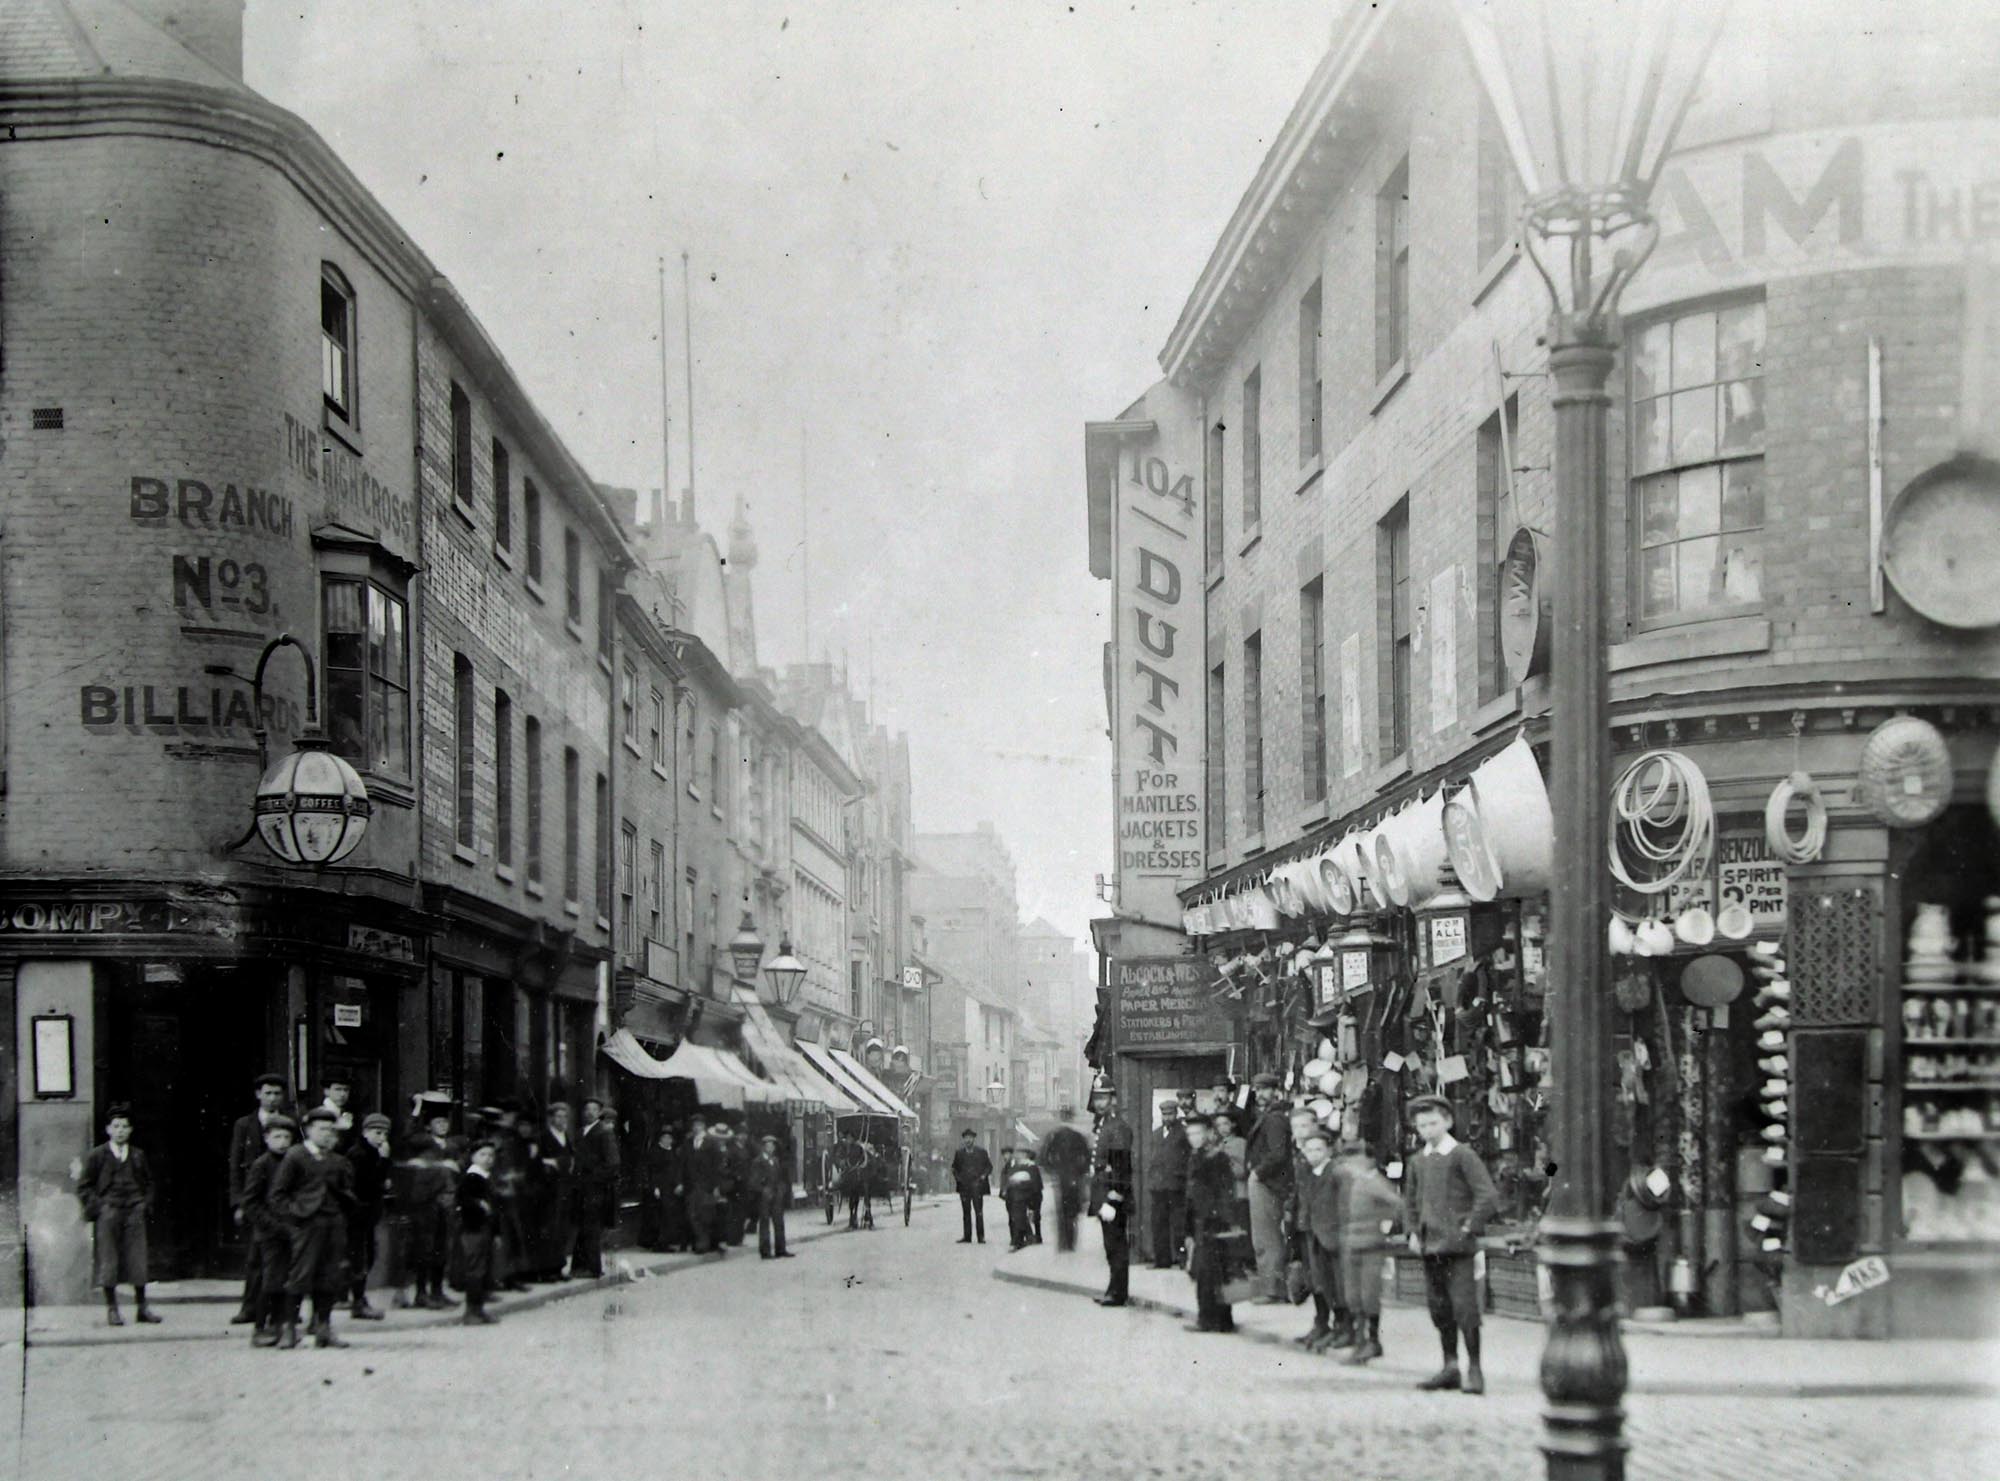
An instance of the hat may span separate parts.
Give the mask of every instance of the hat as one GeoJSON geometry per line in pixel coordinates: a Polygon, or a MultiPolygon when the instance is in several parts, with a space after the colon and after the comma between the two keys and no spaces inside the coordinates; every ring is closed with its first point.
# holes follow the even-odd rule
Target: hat
{"type": "Polygon", "coordinates": [[[283,1077],[273,1072],[266,1072],[257,1076],[253,1082],[253,1090],[259,1090],[268,1084],[283,1090],[286,1086],[283,1077]]]}
{"type": "Polygon", "coordinates": [[[1279,1089],[1281,1084],[1278,1076],[1269,1072],[1261,1072],[1253,1076],[1251,1083],[1253,1089],[1279,1089]]]}
{"type": "Polygon", "coordinates": [[[973,1137],[977,1134],[974,1129],[970,1127],[965,1127],[961,1133],[961,1137],[973,1137]]]}
{"type": "Polygon", "coordinates": [[[264,1125],[264,1130],[267,1134],[273,1130],[283,1130],[290,1134],[296,1136],[298,1131],[298,1125],[290,1116],[280,1113],[272,1116],[264,1125]]]}
{"type": "Polygon", "coordinates": [[[1455,1109],[1447,1098],[1440,1095],[1428,1094],[1414,1097],[1406,1107],[1406,1117],[1412,1120],[1421,1112],[1427,1110],[1436,1110],[1455,1122],[1455,1109]]]}
{"type": "Polygon", "coordinates": [[[1177,1098],[1170,1098],[1161,1102],[1160,1109],[1163,1116],[1170,1113],[1179,1114],[1180,1105],[1177,1098]]]}
{"type": "Polygon", "coordinates": [[[330,1087],[336,1085],[342,1085],[351,1088],[355,1082],[352,1073],[344,1069],[336,1069],[327,1071],[323,1081],[324,1087],[330,1087]]]}
{"type": "Polygon", "coordinates": [[[386,1131],[392,1128],[391,1118],[380,1112],[372,1112],[363,1117],[362,1124],[363,1131],[378,1129],[386,1131]]]}
{"type": "Polygon", "coordinates": [[[106,1124],[115,1119],[134,1120],[131,1105],[125,1101],[111,1104],[104,1115],[106,1124]]]}
{"type": "Polygon", "coordinates": [[[485,1120],[498,1120],[503,1114],[502,1108],[497,1106],[489,1105],[480,1107],[473,1113],[485,1120]]]}
{"type": "Polygon", "coordinates": [[[1196,1111],[1188,1113],[1183,1119],[1184,1124],[1191,1126],[1198,1125],[1206,1128],[1211,1126],[1213,1118],[1209,1114],[1196,1111]]]}
{"type": "Polygon", "coordinates": [[[779,1139],[775,1135],[769,1134],[765,1134],[761,1139],[762,1144],[774,1147],[778,1145],[779,1139]]]}
{"type": "Polygon", "coordinates": [[[336,1122],[338,1118],[333,1111],[323,1106],[314,1108],[303,1117],[306,1127],[322,1122],[331,1124],[336,1122]]]}

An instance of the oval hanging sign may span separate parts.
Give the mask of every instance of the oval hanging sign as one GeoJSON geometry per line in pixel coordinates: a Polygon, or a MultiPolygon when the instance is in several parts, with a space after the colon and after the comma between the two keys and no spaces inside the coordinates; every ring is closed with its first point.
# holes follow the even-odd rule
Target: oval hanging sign
{"type": "Polygon", "coordinates": [[[1531,527],[1517,527],[1500,562],[1498,577],[1498,608],[1502,654],[1510,687],[1547,670],[1553,622],[1548,540],[1531,527]]]}

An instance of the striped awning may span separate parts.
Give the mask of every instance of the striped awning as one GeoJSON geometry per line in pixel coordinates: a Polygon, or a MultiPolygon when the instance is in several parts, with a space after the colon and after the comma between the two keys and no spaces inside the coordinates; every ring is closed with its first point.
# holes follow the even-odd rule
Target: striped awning
{"type": "Polygon", "coordinates": [[[862,1113],[896,1116],[901,1114],[894,1107],[871,1092],[864,1083],[849,1072],[835,1057],[837,1052],[818,1044],[800,1041],[796,1047],[823,1076],[842,1088],[862,1113]]]}
{"type": "Polygon", "coordinates": [[[917,1120],[919,1115],[863,1064],[845,1051],[836,1047],[829,1050],[834,1059],[876,1099],[885,1105],[891,1113],[906,1119],[917,1120]]]}

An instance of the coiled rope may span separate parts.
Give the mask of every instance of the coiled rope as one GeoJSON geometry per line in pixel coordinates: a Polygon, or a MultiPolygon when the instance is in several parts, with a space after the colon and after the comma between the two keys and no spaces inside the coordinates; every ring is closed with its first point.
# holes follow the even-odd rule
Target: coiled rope
{"type": "Polygon", "coordinates": [[[1765,836],[1767,845],[1774,857],[1788,864],[1810,863],[1819,859],[1825,843],[1828,821],[1826,805],[1817,785],[1806,771],[1798,770],[1779,782],[1772,792],[1765,810],[1765,836]],[[1803,805],[1806,811],[1805,832],[1795,839],[1789,829],[1789,811],[1795,800],[1803,805]]]}
{"type": "Polygon", "coordinates": [[[1608,858],[1613,876],[1630,890],[1643,895],[1661,895],[1677,882],[1705,870],[1713,842],[1714,818],[1707,782],[1699,767],[1682,753],[1664,749],[1645,752],[1626,769],[1613,789],[1608,858]],[[1640,868],[1627,868],[1628,851],[1640,868]]]}

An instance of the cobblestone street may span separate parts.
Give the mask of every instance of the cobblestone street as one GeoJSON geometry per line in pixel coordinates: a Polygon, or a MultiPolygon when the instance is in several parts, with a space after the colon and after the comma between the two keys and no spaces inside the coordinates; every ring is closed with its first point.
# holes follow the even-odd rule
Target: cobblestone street
{"type": "MultiPolygon", "coordinates": [[[[771,1265],[740,1249],[724,1260],[522,1312],[492,1330],[441,1328],[383,1336],[343,1322],[351,1351],[274,1354],[212,1341],[30,1350],[17,1474],[27,1477],[519,1476],[945,1477],[1095,1474],[1191,1478],[1339,1473],[1350,1477],[1526,1477],[1537,1473],[1538,1396],[1531,1371],[1496,1371],[1488,1398],[1413,1394],[1398,1376],[1359,1375],[1265,1342],[1191,1335],[1164,1313],[1100,1310],[1076,1295],[993,1280],[1005,1246],[958,1247],[948,1207],[920,1206],[914,1226],[802,1241],[797,1260],[771,1265]]],[[[1716,1395],[1635,1393],[1629,1406],[1633,1477],[1987,1478],[1981,1456],[2000,1436],[1992,1400],[1900,1395],[1789,1400],[1727,1397],[1730,1373],[1716,1373],[1716,1395]]],[[[1767,1376],[1783,1347],[1743,1342],[1744,1380],[1767,1376]]]]}

